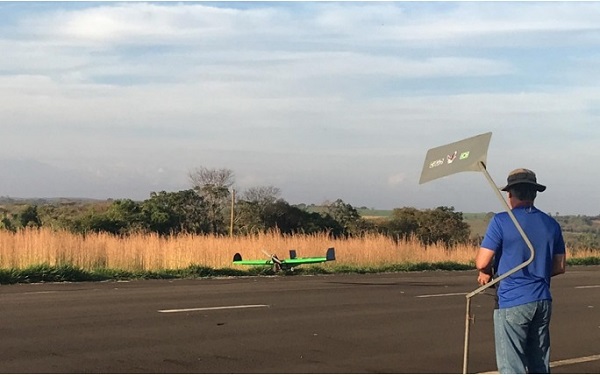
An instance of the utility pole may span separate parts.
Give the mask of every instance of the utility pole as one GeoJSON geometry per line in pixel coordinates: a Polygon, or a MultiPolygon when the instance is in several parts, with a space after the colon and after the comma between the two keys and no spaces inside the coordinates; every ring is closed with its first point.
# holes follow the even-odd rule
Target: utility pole
{"type": "Polygon", "coordinates": [[[229,230],[230,237],[233,237],[234,216],[235,195],[235,189],[232,189],[231,211],[230,220],[230,232],[229,230]]]}

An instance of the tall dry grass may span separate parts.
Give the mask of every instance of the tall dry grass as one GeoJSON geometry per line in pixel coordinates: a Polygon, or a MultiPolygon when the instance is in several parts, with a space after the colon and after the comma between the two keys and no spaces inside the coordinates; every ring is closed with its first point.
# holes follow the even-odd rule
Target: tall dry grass
{"type": "MultiPolygon", "coordinates": [[[[16,232],[0,231],[0,268],[24,268],[45,263],[51,265],[71,265],[86,270],[106,268],[130,271],[153,271],[185,268],[193,264],[216,268],[233,267],[232,258],[237,251],[246,259],[266,259],[263,250],[287,258],[289,249],[295,249],[299,257],[324,256],[326,249],[333,246],[336,250],[336,265],[363,266],[377,266],[393,264],[448,261],[460,263],[468,263],[474,260],[477,247],[464,245],[449,249],[439,245],[424,247],[415,239],[397,242],[383,235],[366,235],[360,238],[342,239],[331,239],[325,234],[303,235],[283,235],[274,232],[256,235],[233,237],[206,235],[180,235],[172,237],[163,237],[153,234],[140,234],[121,237],[103,233],[97,234],[78,235],[65,231],[56,231],[44,229],[27,229],[16,232]]],[[[600,252],[595,250],[577,252],[577,256],[598,256],[600,252]]],[[[326,263],[325,267],[333,267],[334,263],[326,263]]]]}

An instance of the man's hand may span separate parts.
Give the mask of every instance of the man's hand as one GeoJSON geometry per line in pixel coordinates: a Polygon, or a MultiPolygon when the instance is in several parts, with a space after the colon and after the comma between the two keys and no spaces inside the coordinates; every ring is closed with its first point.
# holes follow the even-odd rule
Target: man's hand
{"type": "Polygon", "coordinates": [[[476,267],[479,271],[478,281],[479,285],[484,285],[491,281],[492,275],[492,261],[494,257],[494,251],[486,248],[481,247],[478,252],[476,256],[475,263],[476,267]]]}
{"type": "Polygon", "coordinates": [[[480,270],[478,277],[478,282],[480,286],[487,284],[491,280],[492,276],[491,274],[481,271],[480,270]]]}

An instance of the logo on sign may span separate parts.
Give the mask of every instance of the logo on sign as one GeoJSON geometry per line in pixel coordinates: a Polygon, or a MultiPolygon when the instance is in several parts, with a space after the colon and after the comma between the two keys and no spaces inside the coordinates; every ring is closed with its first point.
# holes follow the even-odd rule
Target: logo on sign
{"type": "Polygon", "coordinates": [[[444,164],[444,160],[443,158],[434,161],[430,163],[429,168],[434,168],[444,164]]]}
{"type": "Polygon", "coordinates": [[[456,159],[457,155],[457,151],[456,150],[453,154],[449,155],[447,155],[447,163],[450,164],[456,159]]]}

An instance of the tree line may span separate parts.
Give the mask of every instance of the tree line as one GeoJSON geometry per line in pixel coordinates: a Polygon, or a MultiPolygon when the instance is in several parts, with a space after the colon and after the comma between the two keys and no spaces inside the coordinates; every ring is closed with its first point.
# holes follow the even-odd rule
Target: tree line
{"type": "Polygon", "coordinates": [[[189,178],[193,188],[175,192],[152,192],[149,198],[142,201],[123,199],[91,204],[85,212],[78,212],[76,208],[65,204],[27,204],[16,213],[0,209],[0,229],[15,231],[25,227],[50,227],[56,229],[66,229],[76,233],[105,232],[120,235],[135,233],[156,233],[162,235],[175,235],[183,233],[223,235],[244,235],[276,230],[283,234],[309,234],[325,232],[333,237],[356,236],[374,233],[384,234],[398,240],[414,237],[426,245],[441,242],[448,246],[469,242],[470,229],[461,212],[456,212],[453,207],[440,207],[424,210],[408,207],[394,209],[390,217],[373,220],[363,219],[356,208],[340,199],[325,203],[319,212],[312,212],[303,205],[292,205],[280,197],[280,190],[272,186],[262,186],[252,187],[238,194],[232,188],[234,181],[233,171],[226,169],[212,169],[201,167],[190,173],[189,178]]]}

